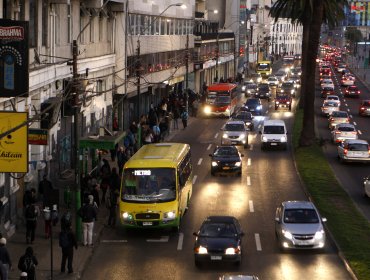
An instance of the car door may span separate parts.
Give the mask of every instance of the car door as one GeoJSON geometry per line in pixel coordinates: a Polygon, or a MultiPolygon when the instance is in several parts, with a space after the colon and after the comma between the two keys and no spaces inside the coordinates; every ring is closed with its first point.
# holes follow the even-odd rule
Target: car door
{"type": "Polygon", "coordinates": [[[344,152],[345,147],[346,149],[346,143],[344,142],[340,144],[339,144],[337,148],[338,154],[339,157],[342,158],[343,158],[344,152]]]}

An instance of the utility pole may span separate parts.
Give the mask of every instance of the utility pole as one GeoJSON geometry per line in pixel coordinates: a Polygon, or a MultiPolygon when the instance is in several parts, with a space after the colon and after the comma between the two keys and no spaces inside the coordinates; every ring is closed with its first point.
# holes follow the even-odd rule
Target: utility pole
{"type": "Polygon", "coordinates": [[[79,210],[81,206],[80,183],[80,169],[79,140],[79,107],[79,90],[78,83],[79,85],[78,77],[77,61],[78,51],[77,40],[73,40],[72,54],[73,60],[73,64],[72,68],[73,72],[73,78],[72,83],[73,87],[72,91],[74,95],[73,97],[74,107],[74,115],[73,119],[74,125],[74,153],[75,175],[76,189],[75,193],[76,209],[76,235],[78,240],[81,241],[81,218],[77,214],[78,208],[79,210]]]}
{"type": "Polygon", "coordinates": [[[189,34],[187,34],[186,39],[186,46],[185,63],[186,68],[185,83],[185,88],[186,96],[185,94],[186,104],[186,111],[189,112],[189,94],[188,89],[189,89],[188,85],[188,81],[189,65],[189,34]]]}

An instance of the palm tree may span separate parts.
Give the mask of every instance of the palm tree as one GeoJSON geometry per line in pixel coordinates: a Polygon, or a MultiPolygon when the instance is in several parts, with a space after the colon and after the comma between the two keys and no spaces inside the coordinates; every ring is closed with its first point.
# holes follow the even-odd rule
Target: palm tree
{"type": "Polygon", "coordinates": [[[269,13],[276,21],[280,18],[289,18],[293,24],[302,24],[303,28],[302,45],[302,72],[301,101],[300,106],[304,108],[303,127],[300,137],[299,146],[309,146],[313,144],[315,140],[315,117],[314,112],[315,90],[315,83],[316,61],[320,40],[321,26],[324,23],[329,25],[330,27],[337,26],[339,21],[344,18],[344,6],[347,5],[347,0],[277,0],[273,5],[269,13]]]}

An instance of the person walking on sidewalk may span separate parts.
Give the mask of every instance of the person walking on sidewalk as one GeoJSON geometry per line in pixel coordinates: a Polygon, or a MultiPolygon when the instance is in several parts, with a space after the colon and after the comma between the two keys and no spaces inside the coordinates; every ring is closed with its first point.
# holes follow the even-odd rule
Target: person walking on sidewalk
{"type": "Polygon", "coordinates": [[[3,236],[0,240],[0,262],[2,262],[4,278],[6,280],[8,280],[8,276],[9,272],[12,268],[12,264],[9,253],[6,247],[6,240],[3,236]]]}
{"type": "Polygon", "coordinates": [[[59,237],[59,245],[62,249],[61,274],[65,272],[65,269],[66,261],[68,261],[67,267],[68,271],[68,273],[73,273],[73,248],[78,249],[76,237],[70,227],[68,227],[66,228],[60,232],[59,237]]]}
{"type": "Polygon", "coordinates": [[[108,226],[115,227],[116,223],[117,215],[118,201],[119,193],[119,189],[113,188],[111,188],[107,197],[107,200],[106,205],[109,211],[108,224],[108,226]]]}
{"type": "Polygon", "coordinates": [[[31,243],[32,244],[35,238],[35,231],[37,223],[37,218],[39,215],[39,211],[35,204],[35,201],[33,200],[30,205],[26,208],[25,214],[26,222],[26,243],[29,244],[31,243]]]}
{"type": "Polygon", "coordinates": [[[79,209],[77,213],[82,219],[83,227],[83,242],[84,246],[93,246],[93,239],[92,241],[93,233],[94,223],[97,219],[97,210],[95,206],[94,205],[94,199],[92,195],[89,195],[88,202],[79,209]]]}
{"type": "Polygon", "coordinates": [[[184,108],[181,114],[181,118],[183,125],[184,130],[187,126],[188,117],[188,113],[185,108],[184,108]]]}
{"type": "Polygon", "coordinates": [[[28,246],[26,249],[25,254],[21,256],[18,262],[18,269],[22,272],[26,272],[27,274],[27,280],[36,280],[36,266],[38,265],[38,261],[36,257],[34,256],[34,252],[32,247],[28,246]]]}
{"type": "Polygon", "coordinates": [[[177,103],[174,103],[173,110],[173,129],[178,129],[178,120],[180,117],[180,115],[178,105],[177,103]]]}
{"type": "Polygon", "coordinates": [[[39,184],[39,188],[38,190],[41,197],[41,199],[43,203],[43,208],[47,207],[51,207],[50,199],[51,196],[53,191],[53,187],[51,181],[48,180],[46,175],[43,175],[43,179],[39,184]]]}

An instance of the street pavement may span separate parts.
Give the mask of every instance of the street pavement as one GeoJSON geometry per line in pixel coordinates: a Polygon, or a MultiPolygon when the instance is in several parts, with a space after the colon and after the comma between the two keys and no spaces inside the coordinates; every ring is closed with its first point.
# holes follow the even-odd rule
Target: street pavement
{"type": "MultiPolygon", "coordinates": [[[[19,259],[25,252],[27,246],[32,246],[36,257],[39,263],[36,269],[36,279],[72,280],[77,279],[83,279],[83,272],[86,265],[94,252],[95,247],[84,247],[81,242],[78,242],[78,249],[74,251],[73,266],[74,272],[70,274],[60,272],[62,254],[58,238],[60,230],[60,221],[53,229],[52,238],[46,239],[44,231],[44,220],[42,215],[38,218],[35,239],[32,245],[26,244],[26,230],[25,223],[21,222],[18,226],[16,232],[7,241],[7,248],[9,252],[13,267],[9,274],[9,279],[19,279],[21,271],[17,268],[19,259]],[[51,267],[53,274],[51,276],[51,267]]],[[[99,243],[99,239],[107,221],[109,213],[105,206],[101,205],[98,212],[98,218],[94,226],[93,242],[95,246],[99,243]]],[[[170,134],[166,137],[165,141],[171,141],[171,139],[183,130],[181,119],[178,123],[179,129],[170,129],[170,134]]],[[[189,115],[188,125],[187,129],[191,130],[196,118],[189,115]]],[[[60,218],[68,209],[62,207],[59,211],[60,218]]],[[[75,210],[72,210],[73,215],[72,224],[74,230],[75,228],[75,210]]],[[[111,161],[109,155],[106,158],[112,167],[117,165],[111,161]]],[[[74,184],[65,179],[64,186],[74,184]]]]}

